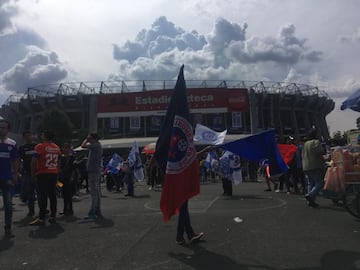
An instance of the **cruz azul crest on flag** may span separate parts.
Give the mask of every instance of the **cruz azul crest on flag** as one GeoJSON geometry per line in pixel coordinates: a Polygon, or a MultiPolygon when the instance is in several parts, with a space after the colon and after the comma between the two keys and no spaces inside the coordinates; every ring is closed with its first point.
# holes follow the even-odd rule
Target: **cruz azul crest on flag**
{"type": "Polygon", "coordinates": [[[174,119],[174,125],[173,123],[172,133],[169,146],[168,159],[166,170],[166,174],[177,174],[181,172],[191,164],[195,160],[196,156],[196,151],[193,140],[190,140],[193,138],[192,133],[192,127],[190,123],[184,118],[178,115],[176,115],[174,119]]]}
{"type": "Polygon", "coordinates": [[[214,131],[211,129],[198,123],[197,122],[195,129],[194,141],[198,144],[204,144],[215,145],[222,144],[224,141],[227,131],[227,130],[222,131],[224,132],[218,132],[214,131]]]}
{"type": "Polygon", "coordinates": [[[215,132],[210,131],[206,131],[202,134],[202,138],[205,140],[213,142],[214,141],[217,139],[217,134],[213,133],[215,132]]]}

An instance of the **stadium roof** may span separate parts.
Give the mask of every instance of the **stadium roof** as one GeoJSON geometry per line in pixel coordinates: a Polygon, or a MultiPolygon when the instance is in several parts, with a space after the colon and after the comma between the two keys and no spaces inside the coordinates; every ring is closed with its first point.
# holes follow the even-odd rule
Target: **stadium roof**
{"type": "MultiPolygon", "coordinates": [[[[31,87],[24,93],[9,96],[5,103],[14,102],[19,102],[21,98],[34,99],[38,96],[49,97],[59,95],[67,96],[76,95],[104,94],[149,91],[156,90],[173,89],[176,82],[175,80],[166,80],[162,81],[158,80],[139,80],[135,81],[107,81],[85,82],[66,82],[58,84],[50,84],[31,87]]],[[[297,83],[281,82],[259,81],[223,80],[186,80],[187,88],[241,88],[252,89],[258,93],[272,93],[299,94],[307,96],[310,95],[324,96],[329,98],[328,94],[324,91],[315,86],[297,83]]]]}

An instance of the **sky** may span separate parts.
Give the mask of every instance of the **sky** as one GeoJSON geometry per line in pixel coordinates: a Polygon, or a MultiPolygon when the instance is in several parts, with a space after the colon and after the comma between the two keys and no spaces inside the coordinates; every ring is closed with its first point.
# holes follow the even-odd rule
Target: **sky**
{"type": "Polygon", "coordinates": [[[180,66],[185,64],[185,80],[233,80],[287,82],[314,85],[325,91],[335,102],[335,110],[326,117],[331,133],[356,128],[356,120],[360,114],[349,110],[340,111],[340,104],[353,92],[360,87],[360,21],[359,17],[360,1],[356,0],[181,0],[174,1],[164,0],[101,0],[0,0],[0,105],[12,95],[21,95],[30,87],[47,84],[58,84],[62,82],[78,82],[124,80],[175,80],[180,66]]]}

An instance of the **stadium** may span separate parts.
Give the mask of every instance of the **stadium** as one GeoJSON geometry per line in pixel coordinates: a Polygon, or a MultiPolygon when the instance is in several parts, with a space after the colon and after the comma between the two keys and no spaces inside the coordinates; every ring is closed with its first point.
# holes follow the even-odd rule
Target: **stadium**
{"type": "MultiPolygon", "coordinates": [[[[66,113],[74,127],[72,139],[75,143],[82,139],[77,136],[86,132],[96,132],[105,140],[121,140],[124,144],[126,139],[143,138],[149,138],[149,140],[142,139],[139,147],[144,145],[158,136],[160,128],[175,82],[176,81],[111,81],[64,83],[31,87],[23,95],[11,95],[0,109],[0,115],[10,121],[13,133],[20,134],[25,130],[30,130],[35,133],[46,111],[56,108],[66,113]]],[[[199,123],[217,131],[227,130],[228,136],[235,137],[240,134],[253,134],[269,128],[275,128],[281,139],[291,135],[297,139],[302,138],[311,127],[317,127],[323,140],[329,139],[329,133],[325,117],[334,109],[335,104],[324,91],[317,87],[303,84],[279,82],[245,81],[195,81],[187,80],[187,93],[190,112],[194,126],[199,123]]]]}

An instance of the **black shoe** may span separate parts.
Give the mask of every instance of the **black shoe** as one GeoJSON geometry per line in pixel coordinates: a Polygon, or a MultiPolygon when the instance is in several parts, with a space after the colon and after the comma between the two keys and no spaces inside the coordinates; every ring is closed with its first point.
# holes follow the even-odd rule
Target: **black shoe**
{"type": "Polygon", "coordinates": [[[63,214],[66,216],[73,216],[74,212],[73,214],[73,210],[68,210],[70,211],[67,211],[63,214]]]}
{"type": "Polygon", "coordinates": [[[318,204],[313,201],[309,201],[308,206],[311,207],[315,208],[319,207],[319,204],[318,204]]]}
{"type": "Polygon", "coordinates": [[[56,222],[56,217],[50,217],[48,220],[49,223],[51,224],[55,224],[56,222]]]}
{"type": "Polygon", "coordinates": [[[205,234],[202,232],[198,233],[194,233],[191,237],[189,237],[190,244],[200,240],[203,236],[205,234]]]}
{"type": "Polygon", "coordinates": [[[15,236],[10,229],[6,229],[5,231],[5,235],[3,235],[7,238],[11,238],[15,237],[15,236]]]}
{"type": "Polygon", "coordinates": [[[267,192],[271,192],[272,191],[271,188],[267,188],[269,189],[266,189],[263,191],[267,192]]]}
{"type": "Polygon", "coordinates": [[[27,217],[31,217],[35,216],[35,213],[31,211],[29,213],[28,211],[27,217]]]}

